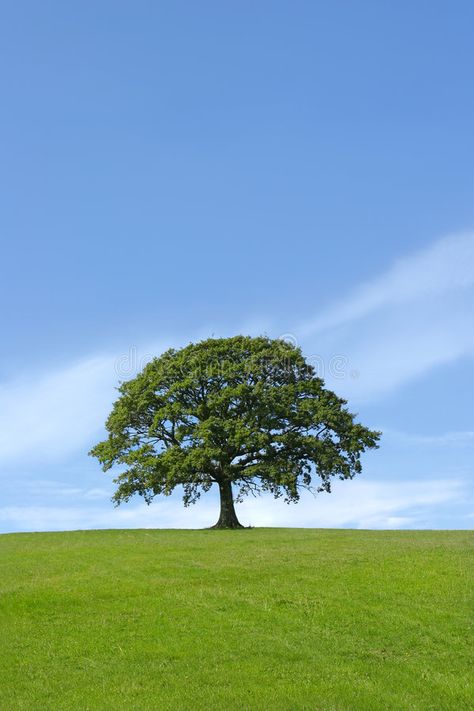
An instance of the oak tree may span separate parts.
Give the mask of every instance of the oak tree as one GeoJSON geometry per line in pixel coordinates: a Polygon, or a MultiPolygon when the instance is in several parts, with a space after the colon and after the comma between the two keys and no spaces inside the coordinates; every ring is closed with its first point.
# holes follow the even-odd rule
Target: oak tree
{"type": "Polygon", "coordinates": [[[205,340],[178,350],[170,349],[147,364],[140,374],[119,386],[119,396],[106,423],[108,437],[89,452],[100,461],[105,471],[118,464],[124,469],[115,480],[117,488],[113,498],[117,505],[139,493],[148,504],[156,495],[169,495],[178,486],[182,487],[185,507],[195,501],[215,484],[220,491],[220,516],[214,528],[240,528],[233,503],[252,493],[267,491],[290,502],[297,502],[302,489],[330,492],[332,478],[349,479],[361,471],[360,457],[365,450],[376,447],[380,434],[359,424],[347,409],[345,401],[327,388],[298,348],[288,342],[262,337],[237,337],[205,340]]]}

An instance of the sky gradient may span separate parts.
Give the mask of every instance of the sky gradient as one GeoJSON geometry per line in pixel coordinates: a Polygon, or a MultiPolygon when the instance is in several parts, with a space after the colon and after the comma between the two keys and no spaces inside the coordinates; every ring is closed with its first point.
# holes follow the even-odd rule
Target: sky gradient
{"type": "Polygon", "coordinates": [[[238,506],[243,524],[408,528],[471,528],[474,520],[474,428],[472,410],[474,363],[474,86],[472,82],[474,6],[469,2],[247,2],[19,3],[1,9],[1,90],[0,232],[2,239],[0,390],[0,531],[136,526],[207,526],[217,518],[217,497],[211,492],[185,511],[178,495],[146,507],[138,500],[114,510],[110,500],[114,485],[86,453],[100,437],[119,380],[131,377],[150,356],[202,337],[262,333],[295,341],[365,425],[384,431],[379,450],[364,457],[364,473],[356,480],[336,485],[334,492],[290,506],[261,497],[238,506]]]}

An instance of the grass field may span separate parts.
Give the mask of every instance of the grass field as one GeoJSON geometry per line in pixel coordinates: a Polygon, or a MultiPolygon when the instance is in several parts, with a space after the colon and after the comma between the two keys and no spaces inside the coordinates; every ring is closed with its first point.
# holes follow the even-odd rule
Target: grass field
{"type": "Polygon", "coordinates": [[[339,530],[255,529],[235,531],[98,531],[0,536],[1,592],[0,615],[0,711],[126,709],[132,711],[256,710],[275,711],[429,710],[433,711],[474,709],[473,668],[473,538],[470,532],[378,532],[339,530]]]}

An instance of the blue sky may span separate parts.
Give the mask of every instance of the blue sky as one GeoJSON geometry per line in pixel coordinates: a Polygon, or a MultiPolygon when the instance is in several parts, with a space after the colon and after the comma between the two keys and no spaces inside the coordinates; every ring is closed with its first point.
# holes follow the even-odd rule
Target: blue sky
{"type": "Polygon", "coordinates": [[[373,528],[471,528],[474,520],[472,384],[474,372],[474,88],[472,83],[474,6],[469,2],[229,2],[99,2],[92,3],[20,2],[2,8],[0,25],[1,89],[0,233],[2,237],[0,408],[0,531],[126,526],[202,526],[214,523],[218,504],[212,492],[191,509],[183,510],[178,496],[144,507],[139,500],[115,510],[110,502],[113,484],[86,452],[100,438],[118,379],[131,376],[150,355],[201,337],[262,332],[295,340],[365,424],[384,430],[380,451],[367,455],[363,475],[314,500],[306,497],[293,508],[262,498],[240,505],[241,521],[255,525],[347,526],[373,528]]]}

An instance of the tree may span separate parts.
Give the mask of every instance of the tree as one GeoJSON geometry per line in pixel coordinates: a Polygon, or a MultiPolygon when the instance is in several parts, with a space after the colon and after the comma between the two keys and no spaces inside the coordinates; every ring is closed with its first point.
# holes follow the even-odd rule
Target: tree
{"type": "Polygon", "coordinates": [[[148,504],[158,494],[168,495],[179,485],[183,486],[185,506],[193,503],[216,483],[220,493],[220,516],[214,528],[240,528],[234,507],[233,484],[239,501],[247,494],[269,491],[277,498],[283,495],[288,503],[298,501],[301,489],[331,492],[331,478],[350,479],[361,470],[360,455],[367,449],[376,447],[380,434],[363,427],[345,407],[347,402],[326,388],[310,364],[305,361],[300,349],[284,341],[261,337],[237,336],[225,339],[209,339],[177,350],[171,349],[149,363],[137,377],[119,385],[120,395],[107,420],[108,438],[95,446],[89,453],[98,458],[105,472],[118,463],[126,469],[114,480],[118,485],[113,499],[117,505],[139,493],[148,504]]]}

